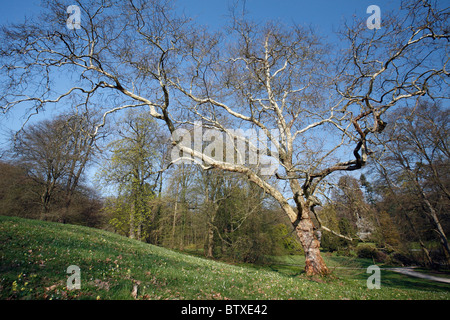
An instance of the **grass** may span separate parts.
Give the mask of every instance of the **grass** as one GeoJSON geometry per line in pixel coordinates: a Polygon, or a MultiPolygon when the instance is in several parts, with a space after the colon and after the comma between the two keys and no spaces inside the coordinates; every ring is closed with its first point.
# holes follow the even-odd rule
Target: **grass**
{"type": "Polygon", "coordinates": [[[438,271],[430,270],[422,268],[415,268],[414,271],[420,272],[425,274],[437,277],[443,278],[450,279],[450,274],[447,270],[447,272],[442,271],[438,271]]]}
{"type": "Polygon", "coordinates": [[[284,299],[446,299],[450,299],[450,285],[410,277],[385,270],[381,274],[381,290],[367,290],[365,267],[373,263],[367,260],[332,256],[325,256],[326,262],[334,271],[334,276],[322,278],[309,278],[302,273],[304,258],[297,256],[278,257],[274,264],[263,266],[233,265],[184,254],[123,237],[106,231],[77,226],[0,216],[0,299],[135,299],[132,295],[133,287],[137,288],[137,299],[284,299]],[[69,265],[78,265],[81,270],[81,289],[68,291],[66,287],[67,276],[66,270],[69,265]]]}

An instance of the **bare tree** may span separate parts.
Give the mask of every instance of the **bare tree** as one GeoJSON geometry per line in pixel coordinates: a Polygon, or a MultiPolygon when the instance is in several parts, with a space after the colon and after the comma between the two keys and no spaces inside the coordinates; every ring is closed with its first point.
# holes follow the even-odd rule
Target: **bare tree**
{"type": "MultiPolygon", "coordinates": [[[[439,95],[448,75],[446,68],[448,59],[443,48],[449,36],[444,28],[445,12],[421,2],[405,5],[406,12],[397,18],[387,18],[380,32],[368,31],[364,23],[348,27],[343,34],[350,43],[348,52],[344,52],[340,63],[336,65],[331,62],[333,55],[328,55],[316,36],[310,30],[298,27],[286,28],[277,23],[261,26],[236,17],[231,28],[233,43],[224,49],[217,38],[201,41],[202,33],[190,43],[188,54],[193,70],[172,83],[195,103],[189,109],[204,123],[232,136],[225,123],[238,123],[240,128],[255,128],[264,132],[276,151],[270,155],[277,157],[282,173],[274,174],[278,179],[287,181],[287,186],[292,197],[287,197],[278,186],[250,167],[217,160],[180,145],[181,149],[202,160],[206,167],[214,167],[242,173],[276,199],[290,219],[305,250],[307,274],[323,274],[329,272],[319,252],[319,243],[314,232],[316,228],[332,232],[315,213],[314,206],[318,204],[315,194],[329,175],[335,172],[358,170],[366,164],[370,152],[368,145],[372,136],[383,131],[386,124],[381,118],[386,111],[401,101],[407,102],[427,94],[436,99],[448,97],[439,95]],[[345,161],[337,160],[345,154],[353,155],[353,159],[345,161]],[[337,89],[337,96],[329,89],[332,85],[337,89]],[[312,219],[315,215],[320,225],[315,226],[312,219]],[[295,209],[290,204],[289,199],[294,199],[295,209]],[[337,67],[335,74],[329,65],[337,67]]],[[[264,144],[258,151],[265,152],[264,144]]]]}
{"type": "Polygon", "coordinates": [[[68,212],[68,211],[73,199],[74,194],[78,187],[89,163],[95,155],[98,150],[97,142],[104,136],[101,134],[94,134],[96,120],[97,122],[95,111],[77,109],[68,116],[66,123],[66,129],[68,133],[67,139],[72,142],[68,149],[60,151],[69,153],[68,158],[68,165],[67,176],[64,180],[64,210],[60,219],[64,223],[68,212]]]}
{"type": "Polygon", "coordinates": [[[18,160],[28,173],[42,188],[40,196],[42,208],[41,215],[42,220],[49,212],[53,195],[57,188],[62,188],[64,192],[64,208],[58,220],[64,223],[73,197],[88,163],[95,152],[95,143],[99,135],[93,135],[92,117],[87,112],[81,113],[74,112],[60,116],[53,120],[46,120],[36,124],[27,126],[18,134],[14,136],[14,152],[18,160]]]}
{"type": "Polygon", "coordinates": [[[391,171],[386,168],[386,162],[382,165],[378,164],[376,167],[382,183],[385,196],[390,204],[394,204],[398,208],[407,224],[410,230],[419,243],[425,259],[425,263],[430,266],[433,266],[434,264],[430,254],[430,250],[428,249],[418,228],[419,225],[414,221],[413,216],[413,209],[405,207],[404,202],[410,204],[414,202],[409,198],[405,199],[405,195],[399,186],[394,180],[395,175],[393,176],[391,171]]]}
{"type": "Polygon", "coordinates": [[[305,251],[307,274],[327,274],[328,270],[320,254],[319,243],[314,232],[316,228],[331,231],[327,226],[313,224],[314,206],[318,204],[315,194],[332,172],[359,170],[367,161],[371,134],[383,131],[386,124],[380,117],[395,104],[425,95],[441,98],[436,94],[446,83],[448,58],[444,49],[450,35],[445,29],[448,12],[424,1],[405,4],[396,18],[385,18],[381,30],[368,30],[363,22],[350,27],[343,33],[349,44],[349,51],[339,55],[328,54],[314,33],[298,26],[288,27],[273,23],[261,27],[235,15],[230,27],[230,34],[211,34],[176,13],[171,1],[92,1],[71,1],[79,7],[81,14],[80,29],[69,30],[65,27],[67,16],[67,3],[55,0],[48,3],[45,18],[2,28],[0,56],[5,82],[0,94],[1,109],[5,112],[19,105],[25,105],[37,112],[48,104],[61,102],[74,93],[85,95],[87,101],[103,105],[103,119],[97,126],[97,132],[104,124],[108,115],[126,108],[145,106],[153,117],[164,122],[170,133],[191,120],[202,120],[205,125],[230,135],[230,126],[261,130],[275,148],[269,155],[264,147],[258,149],[259,153],[278,158],[280,171],[276,176],[282,186],[262,174],[260,169],[234,161],[220,161],[191,146],[178,144],[182,152],[202,160],[204,167],[240,172],[276,199],[293,224],[305,251]],[[52,82],[56,75],[67,73],[72,81],[62,95],[52,82]]]}
{"type": "Polygon", "coordinates": [[[388,167],[388,173],[408,186],[415,200],[419,198],[425,214],[437,235],[448,264],[450,260],[450,249],[447,237],[441,221],[446,215],[445,209],[441,210],[442,206],[448,205],[449,195],[449,174],[450,156],[448,147],[449,139],[449,112],[441,107],[422,102],[412,109],[401,108],[391,115],[390,119],[394,124],[387,132],[388,139],[383,139],[388,142],[385,143],[386,151],[381,163],[388,167]]]}

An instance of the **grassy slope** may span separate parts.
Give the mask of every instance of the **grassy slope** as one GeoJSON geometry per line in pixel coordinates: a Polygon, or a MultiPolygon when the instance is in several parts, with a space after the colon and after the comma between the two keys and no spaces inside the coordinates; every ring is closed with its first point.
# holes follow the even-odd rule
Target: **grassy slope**
{"type": "MultiPolygon", "coordinates": [[[[364,270],[352,269],[335,269],[336,277],[314,280],[306,277],[289,266],[275,265],[270,268],[259,268],[236,266],[191,256],[147,244],[104,231],[77,226],[0,216],[0,299],[133,299],[131,292],[136,284],[138,289],[137,299],[450,299],[450,286],[412,278],[382,270],[380,290],[369,290],[366,286],[367,275],[364,270]],[[78,265],[81,270],[81,290],[67,291],[66,286],[67,275],[66,270],[69,265],[78,265]]],[[[337,257],[327,257],[328,263],[332,267],[349,266],[348,259],[337,257]]],[[[355,267],[364,265],[364,261],[355,260],[349,265],[355,267]]]]}

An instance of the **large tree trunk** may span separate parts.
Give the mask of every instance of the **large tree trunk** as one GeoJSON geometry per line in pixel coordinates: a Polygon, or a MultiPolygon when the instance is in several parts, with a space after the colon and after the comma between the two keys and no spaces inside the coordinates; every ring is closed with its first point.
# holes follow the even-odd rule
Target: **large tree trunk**
{"type": "Polygon", "coordinates": [[[313,221],[311,219],[309,213],[309,209],[303,208],[302,216],[298,223],[296,227],[296,232],[299,239],[304,250],[305,254],[305,271],[307,275],[326,275],[330,273],[321,255],[320,250],[320,241],[316,238],[315,233],[313,221]]]}
{"type": "Polygon", "coordinates": [[[290,186],[294,196],[294,200],[297,207],[297,212],[294,216],[289,210],[290,206],[286,206],[283,208],[286,212],[295,228],[298,237],[305,253],[305,271],[307,275],[326,275],[330,273],[320,253],[320,242],[316,237],[314,224],[311,218],[312,212],[307,201],[302,197],[302,189],[297,180],[293,179],[290,182],[290,186]]]}
{"type": "Polygon", "coordinates": [[[294,195],[294,200],[297,206],[298,212],[292,207],[282,193],[268,184],[251,171],[241,168],[234,168],[223,164],[218,167],[225,170],[236,172],[245,173],[250,181],[254,183],[270,194],[279,204],[290,220],[295,229],[305,253],[305,271],[307,275],[325,275],[330,273],[320,253],[320,243],[315,235],[315,230],[313,222],[311,218],[311,211],[306,200],[303,197],[302,189],[299,183],[296,179],[291,179],[290,184],[291,190],[294,195]]]}

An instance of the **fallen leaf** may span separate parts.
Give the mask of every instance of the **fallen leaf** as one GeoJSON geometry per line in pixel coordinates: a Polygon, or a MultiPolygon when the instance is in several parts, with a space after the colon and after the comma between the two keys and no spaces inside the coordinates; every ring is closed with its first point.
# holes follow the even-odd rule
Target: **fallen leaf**
{"type": "Polygon", "coordinates": [[[46,287],[45,290],[48,291],[54,290],[57,286],[57,284],[53,285],[49,287],[46,287]]]}
{"type": "Polygon", "coordinates": [[[137,299],[138,285],[136,284],[134,284],[133,287],[131,294],[131,296],[135,299],[137,299]]]}

